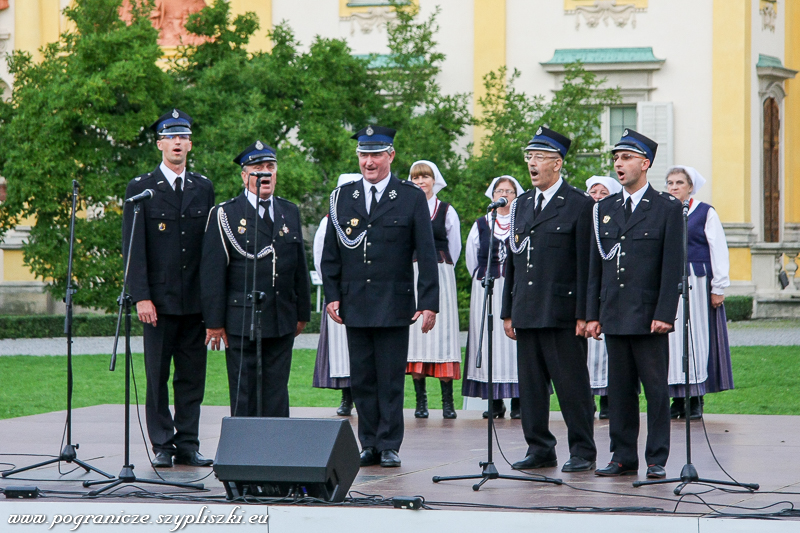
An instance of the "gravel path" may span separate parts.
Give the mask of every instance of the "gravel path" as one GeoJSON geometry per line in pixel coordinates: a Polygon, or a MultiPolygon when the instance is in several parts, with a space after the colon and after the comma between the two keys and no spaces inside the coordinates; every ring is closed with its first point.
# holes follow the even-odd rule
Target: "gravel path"
{"type": "MultiPolygon", "coordinates": [[[[800,346],[800,321],[784,321],[757,321],[731,324],[729,330],[730,346],[752,346],[767,345],[800,346]]],[[[42,339],[8,339],[0,340],[0,356],[9,355],[66,355],[66,338],[44,338],[42,339]]],[[[113,346],[113,337],[75,337],[73,341],[73,355],[111,354],[113,346]]],[[[302,334],[295,341],[294,347],[300,349],[316,349],[319,334],[302,334]]],[[[139,354],[143,351],[142,337],[133,337],[132,342],[132,351],[139,354]]],[[[466,345],[466,331],[460,334],[462,347],[466,345]]],[[[120,341],[119,352],[123,352],[124,344],[120,341]]]]}

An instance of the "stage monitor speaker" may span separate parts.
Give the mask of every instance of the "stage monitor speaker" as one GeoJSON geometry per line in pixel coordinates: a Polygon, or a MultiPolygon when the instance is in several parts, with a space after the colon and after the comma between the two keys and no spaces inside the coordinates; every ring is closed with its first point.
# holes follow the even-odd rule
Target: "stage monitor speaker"
{"type": "Polygon", "coordinates": [[[213,468],[218,479],[224,484],[228,500],[245,496],[258,497],[311,497],[334,502],[343,501],[359,470],[360,462],[358,446],[349,421],[338,419],[248,418],[241,417],[225,417],[222,422],[220,439],[213,468]]]}

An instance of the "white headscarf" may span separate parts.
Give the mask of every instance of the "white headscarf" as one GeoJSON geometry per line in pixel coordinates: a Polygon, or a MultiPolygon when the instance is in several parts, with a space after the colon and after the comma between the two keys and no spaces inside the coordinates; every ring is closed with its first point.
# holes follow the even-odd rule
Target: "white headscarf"
{"type": "Polygon", "coordinates": [[[693,187],[690,195],[696,194],[699,190],[706,182],[706,180],[695,168],[687,166],[679,165],[674,165],[668,169],[667,173],[667,177],[675,170],[682,170],[688,175],[692,182],[693,187]]]}
{"type": "Polygon", "coordinates": [[[525,192],[519,182],[513,177],[509,175],[503,175],[493,179],[486,191],[485,194],[489,199],[493,199],[493,194],[497,181],[502,179],[511,181],[515,187],[517,197],[525,192]]]}
{"type": "Polygon", "coordinates": [[[606,176],[598,176],[596,175],[586,180],[586,189],[587,193],[595,184],[601,184],[608,190],[610,195],[618,193],[622,190],[622,185],[618,181],[613,178],[606,176]]]}
{"type": "MultiPolygon", "coordinates": [[[[423,164],[428,166],[433,172],[435,181],[432,188],[434,196],[440,191],[447,186],[447,185],[443,177],[436,164],[430,161],[426,160],[419,160],[411,165],[410,169],[419,164],[423,164]]],[[[409,180],[411,180],[411,177],[409,173],[409,180]]]]}
{"type": "Polygon", "coordinates": [[[340,175],[337,182],[337,187],[340,187],[348,183],[356,181],[362,178],[362,175],[359,173],[345,173],[340,175]]]}

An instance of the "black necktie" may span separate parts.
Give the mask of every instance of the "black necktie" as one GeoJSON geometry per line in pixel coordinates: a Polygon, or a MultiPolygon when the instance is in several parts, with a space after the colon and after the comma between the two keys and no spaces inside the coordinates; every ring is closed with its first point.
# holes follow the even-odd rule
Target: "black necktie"
{"type": "Polygon", "coordinates": [[[272,233],[273,226],[273,222],[269,212],[270,205],[271,199],[265,200],[259,200],[259,205],[264,208],[264,212],[261,218],[263,219],[266,224],[270,234],[272,233]]]}
{"type": "Polygon", "coordinates": [[[372,196],[369,213],[371,215],[374,213],[377,208],[378,201],[377,198],[377,188],[373,185],[370,190],[372,195],[372,196]]]}
{"type": "Polygon", "coordinates": [[[180,203],[182,203],[183,192],[182,187],[182,179],[179,175],[175,181],[175,192],[178,198],[180,203]]]}
{"type": "Polygon", "coordinates": [[[539,193],[538,197],[537,204],[534,210],[534,219],[536,219],[541,212],[542,210],[542,206],[544,198],[543,193],[539,193]]]}
{"type": "Polygon", "coordinates": [[[626,222],[628,221],[632,213],[632,200],[630,196],[629,196],[625,203],[625,207],[624,216],[626,222]]]}

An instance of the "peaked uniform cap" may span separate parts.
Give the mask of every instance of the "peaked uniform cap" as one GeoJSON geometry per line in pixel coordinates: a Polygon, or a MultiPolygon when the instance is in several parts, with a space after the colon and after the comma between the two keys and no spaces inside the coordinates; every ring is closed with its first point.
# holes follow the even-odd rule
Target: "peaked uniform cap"
{"type": "Polygon", "coordinates": [[[275,149],[265,144],[259,140],[244,149],[233,161],[243,167],[247,165],[252,165],[267,161],[277,161],[276,153],[275,149]]]}
{"type": "Polygon", "coordinates": [[[159,136],[163,135],[186,134],[192,134],[191,127],[193,120],[188,114],[175,108],[160,117],[150,126],[159,136]]]}
{"type": "Polygon", "coordinates": [[[387,151],[393,149],[393,141],[396,134],[396,130],[386,127],[369,125],[350,137],[358,141],[357,152],[373,153],[387,151]]]}
{"type": "Polygon", "coordinates": [[[558,153],[563,158],[565,157],[571,144],[571,140],[567,137],[553,130],[540,126],[537,130],[534,136],[523,150],[527,151],[538,150],[558,153]]]}
{"type": "Polygon", "coordinates": [[[655,157],[658,145],[655,141],[631,129],[625,129],[620,140],[612,149],[612,153],[619,151],[631,151],[644,156],[649,159],[652,166],[655,157]]]}

